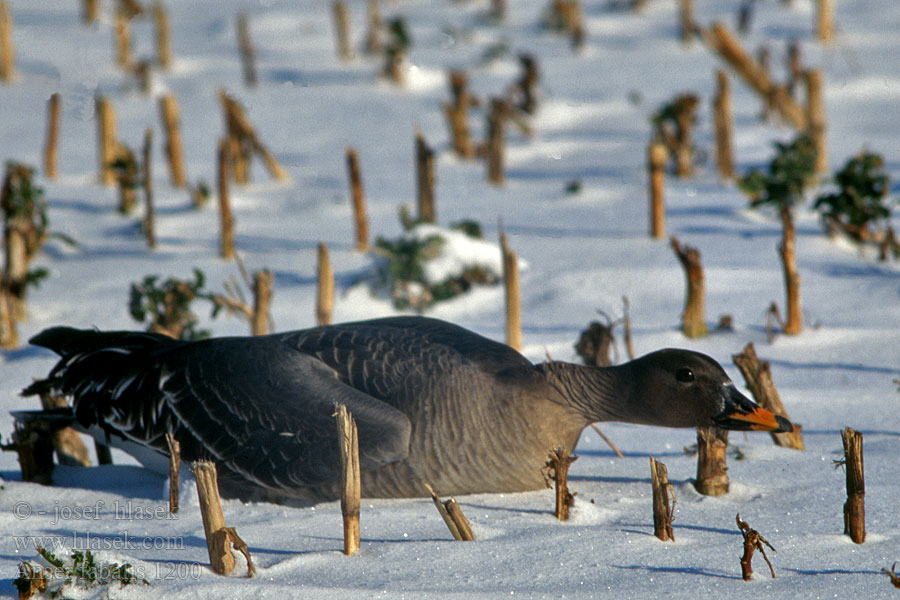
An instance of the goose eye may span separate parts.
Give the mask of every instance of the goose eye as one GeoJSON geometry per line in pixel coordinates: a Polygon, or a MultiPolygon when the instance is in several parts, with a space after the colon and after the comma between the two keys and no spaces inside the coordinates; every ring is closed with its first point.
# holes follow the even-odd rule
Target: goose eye
{"type": "Polygon", "coordinates": [[[687,383],[695,381],[695,376],[692,370],[688,368],[681,368],[676,371],[676,376],[677,380],[683,382],[687,383]]]}

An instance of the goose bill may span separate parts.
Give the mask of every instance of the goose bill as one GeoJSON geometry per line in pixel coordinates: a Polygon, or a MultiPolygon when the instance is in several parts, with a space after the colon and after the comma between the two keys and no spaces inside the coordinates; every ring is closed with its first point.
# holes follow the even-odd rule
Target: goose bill
{"type": "Polygon", "coordinates": [[[713,419],[716,425],[723,428],[733,430],[743,430],[766,431],[775,433],[793,431],[793,426],[790,421],[761,407],[747,398],[732,386],[729,387],[725,395],[725,409],[713,419]]]}

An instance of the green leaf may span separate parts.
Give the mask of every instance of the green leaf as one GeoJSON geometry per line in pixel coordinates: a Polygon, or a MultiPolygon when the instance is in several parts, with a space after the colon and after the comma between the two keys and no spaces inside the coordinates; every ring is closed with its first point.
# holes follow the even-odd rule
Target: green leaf
{"type": "Polygon", "coordinates": [[[864,152],[848,160],[833,179],[838,187],[838,192],[820,195],[815,202],[815,207],[823,216],[844,225],[859,229],[864,229],[889,218],[891,210],[890,201],[887,197],[889,189],[889,178],[883,170],[883,159],[880,155],[864,152]]]}
{"type": "Polygon", "coordinates": [[[49,277],[50,273],[48,269],[42,267],[31,269],[26,273],[25,282],[25,286],[32,286],[36,288],[40,286],[41,281],[49,277]]]}
{"type": "Polygon", "coordinates": [[[483,239],[483,234],[482,229],[479,223],[473,220],[465,219],[450,224],[450,229],[460,231],[469,237],[476,239],[483,239]]]}
{"type": "Polygon", "coordinates": [[[810,136],[800,135],[789,143],[775,142],[776,154],[768,166],[768,172],[753,170],[738,181],[739,188],[749,197],[751,206],[772,205],[778,208],[791,207],[803,201],[805,189],[814,182],[816,151],[810,136]]]}

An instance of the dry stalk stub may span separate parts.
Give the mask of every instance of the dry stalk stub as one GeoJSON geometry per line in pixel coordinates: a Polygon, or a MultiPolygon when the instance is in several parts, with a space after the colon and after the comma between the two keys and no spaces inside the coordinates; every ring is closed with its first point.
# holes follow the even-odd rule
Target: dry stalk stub
{"type": "Polygon", "coordinates": [[[844,523],[844,533],[848,535],[854,543],[861,544],[865,541],[865,488],[864,479],[862,434],[847,426],[841,434],[844,452],[843,464],[846,476],[847,499],[843,507],[844,523]]]}
{"type": "Polygon", "coordinates": [[[681,32],[681,39],[684,44],[690,44],[693,40],[697,30],[697,26],[693,16],[693,0],[680,0],[681,32]]]}
{"type": "Polygon", "coordinates": [[[889,576],[892,585],[897,588],[900,588],[900,575],[895,572],[897,562],[892,565],[890,572],[887,568],[882,568],[881,571],[889,576]]]}
{"type": "Polygon", "coordinates": [[[468,92],[468,79],[466,73],[460,70],[454,70],[449,72],[449,83],[453,100],[449,103],[445,103],[444,110],[448,123],[454,151],[460,158],[471,159],[477,155],[469,133],[468,116],[469,107],[479,106],[479,101],[468,92]]]}
{"type": "MultiPolygon", "coordinates": [[[[58,463],[62,465],[73,466],[91,466],[90,454],[79,433],[71,427],[64,427],[53,432],[52,440],[58,463]]],[[[69,407],[68,402],[64,397],[51,395],[47,393],[41,393],[40,398],[42,409],[69,407]]]]}
{"type": "Polygon", "coordinates": [[[671,239],[671,245],[677,257],[685,270],[687,285],[685,308],[682,315],[682,331],[689,338],[703,337],[709,333],[705,322],[705,295],[704,276],[699,251],[695,248],[686,245],[682,247],[674,236],[671,239]]]}
{"type": "Polygon", "coordinates": [[[219,141],[218,154],[218,190],[220,214],[220,256],[228,261],[236,256],[234,244],[234,221],[231,209],[229,191],[229,165],[231,161],[230,152],[230,144],[224,139],[219,141]]]}
{"type": "Polygon", "coordinates": [[[774,547],[757,531],[750,528],[747,522],[741,520],[738,513],[736,519],[737,525],[742,534],[743,540],[743,554],[741,558],[742,577],[744,581],[749,581],[753,572],[751,563],[753,554],[757,549],[761,553],[770,570],[771,576],[775,577],[774,569],[765,552],[765,546],[769,547],[775,553],[774,547]]]}
{"type": "MultiPolygon", "coordinates": [[[[771,54],[768,46],[764,44],[757,48],[756,59],[759,65],[765,73],[767,77],[771,77],[771,54]]],[[[764,98],[764,103],[762,112],[760,116],[761,121],[768,122],[772,120],[776,112],[774,105],[774,94],[764,98]]]]}
{"type": "Polygon", "coordinates": [[[826,44],[832,41],[834,29],[834,9],[833,0],[816,0],[817,9],[816,12],[816,31],[819,41],[826,44]]]}
{"type": "Polygon", "coordinates": [[[250,35],[249,24],[249,20],[245,14],[240,14],[237,19],[237,32],[238,42],[242,62],[245,85],[250,88],[255,88],[257,85],[257,78],[255,64],[255,52],[250,35]]]}
{"type": "Polygon", "coordinates": [[[360,548],[360,506],[361,486],[357,426],[345,404],[337,405],[335,412],[341,467],[341,509],[343,521],[344,541],[344,554],[353,556],[360,548]]]}
{"type": "Polygon", "coordinates": [[[211,566],[215,572],[221,575],[228,575],[234,570],[236,562],[232,552],[232,547],[244,554],[248,567],[248,577],[253,577],[255,569],[246,544],[241,539],[233,528],[226,527],[224,516],[221,505],[217,481],[217,472],[215,464],[210,461],[198,461],[193,464],[193,471],[196,478],[200,509],[207,543],[211,566]]]}
{"type": "Polygon", "coordinates": [[[8,4],[5,0],[0,0],[0,81],[7,82],[11,82],[15,75],[15,64],[13,38],[12,32],[13,26],[8,4]]]}
{"type": "Polygon", "coordinates": [[[160,0],[153,3],[153,16],[156,35],[157,63],[161,69],[167,69],[171,66],[172,58],[170,28],[169,24],[168,13],[164,5],[160,0]]]}
{"type": "Polygon", "coordinates": [[[317,258],[317,293],[316,310],[317,326],[327,325],[331,324],[334,302],[335,285],[333,271],[329,258],[328,248],[325,244],[320,242],[318,245],[317,258]]]}
{"type": "Polygon", "coordinates": [[[220,98],[225,115],[227,137],[231,146],[232,172],[236,182],[240,184],[248,182],[249,159],[253,152],[259,155],[272,177],[279,181],[285,181],[289,179],[288,173],[262,143],[239,102],[231,97],[224,91],[220,91],[220,98]]]}
{"type": "Polygon", "coordinates": [[[675,541],[672,525],[674,514],[674,507],[675,503],[674,490],[668,480],[666,466],[652,457],[650,459],[653,506],[654,535],[662,541],[675,541]],[[670,493],[672,497],[670,504],[669,497],[670,493]]]}
{"type": "Polygon", "coordinates": [[[505,174],[504,126],[508,115],[509,109],[505,100],[495,98],[490,101],[490,110],[488,116],[487,127],[488,137],[486,150],[487,172],[487,178],[490,183],[501,186],[505,180],[505,174]]]}
{"type": "Polygon", "coordinates": [[[166,433],[166,440],[169,451],[169,509],[170,513],[174,514],[178,512],[179,504],[180,464],[181,466],[180,444],[171,433],[166,433]]]}
{"type": "Polygon", "coordinates": [[[518,262],[517,254],[509,246],[505,234],[501,231],[500,235],[503,271],[506,309],[506,342],[512,349],[522,350],[521,309],[518,262]]]}
{"type": "Polygon", "coordinates": [[[436,217],[434,193],[435,177],[435,152],[427,143],[422,133],[417,128],[415,141],[418,219],[422,221],[432,223],[436,222],[436,217]]]}
{"type": "Polygon", "coordinates": [[[729,491],[730,483],[727,473],[726,454],[728,431],[714,426],[697,428],[698,450],[698,463],[695,487],[699,493],[711,496],[717,496],[725,494],[729,491]]]}
{"type": "Polygon", "coordinates": [[[369,230],[358,155],[355,149],[348,147],[345,153],[354,219],[356,244],[356,250],[367,251],[369,247],[369,230]]]}
{"type": "MultiPolygon", "coordinates": [[[[733,362],[741,372],[756,402],[761,406],[777,415],[790,420],[774,384],[771,374],[770,362],[758,359],[753,343],[748,343],[740,353],[732,356],[733,362]]],[[[802,427],[794,422],[792,432],[771,433],[772,438],[776,445],[801,450],[805,448],[802,435],[802,427]]]]}
{"type": "Polygon", "coordinates": [[[152,129],[147,129],[145,133],[142,157],[142,163],[143,167],[142,178],[145,202],[145,215],[143,227],[148,246],[151,250],[156,247],[155,223],[155,213],[153,197],[152,170],[152,151],[153,133],[152,129]]]}
{"type": "Polygon", "coordinates": [[[571,45],[574,50],[580,50],[584,47],[585,31],[583,14],[580,0],[569,0],[568,17],[571,45]]]}
{"type": "Polygon", "coordinates": [[[425,486],[431,497],[433,502],[452,535],[456,541],[474,541],[475,537],[468,520],[467,520],[457,502],[453,498],[443,501],[439,498],[430,485],[426,483],[425,486]]]}
{"type": "Polygon", "coordinates": [[[579,49],[583,46],[584,40],[584,27],[580,0],[553,0],[551,7],[550,24],[550,28],[569,34],[573,49],[579,49]]]}
{"type": "Polygon", "coordinates": [[[250,315],[251,334],[256,336],[269,334],[270,328],[270,308],[272,293],[272,289],[274,282],[274,274],[270,269],[257,270],[253,275],[253,286],[254,304],[251,316],[250,315]]]}
{"type": "Polygon", "coordinates": [[[796,231],[790,206],[782,206],[779,211],[782,222],[782,241],[778,248],[782,261],[786,292],[787,318],[782,331],[787,335],[796,335],[802,332],[802,312],[800,290],[800,277],[796,263],[796,231]]]}
{"type": "Polygon", "coordinates": [[[186,187],[186,180],[180,128],[179,108],[176,98],[169,93],[160,98],[160,109],[166,135],[165,152],[168,160],[171,180],[173,186],[180,188],[186,187]]]}
{"type": "Polygon", "coordinates": [[[662,239],[665,235],[665,216],[664,189],[665,167],[668,160],[668,151],[664,143],[651,142],[648,148],[648,160],[650,203],[650,234],[655,239],[662,239]]]}
{"type": "Polygon", "coordinates": [[[786,68],[788,76],[787,89],[790,96],[794,98],[796,94],[796,88],[805,76],[805,72],[802,65],[800,46],[796,40],[791,40],[788,45],[786,59],[786,68]]]}
{"type": "Polygon", "coordinates": [[[506,0],[492,0],[490,14],[491,18],[497,21],[504,21],[506,14],[506,0]]]}
{"type": "Polygon", "coordinates": [[[222,503],[219,497],[219,486],[215,463],[208,461],[199,461],[194,463],[194,476],[197,480],[197,493],[200,503],[200,514],[203,519],[203,530],[206,535],[206,547],[209,553],[210,564],[215,572],[221,575],[227,575],[234,570],[235,561],[231,551],[216,534],[225,528],[225,516],[222,510],[222,503]]]}
{"type": "Polygon", "coordinates": [[[98,96],[95,103],[98,117],[98,136],[100,167],[100,178],[103,184],[108,186],[116,184],[116,177],[112,166],[116,159],[117,144],[117,122],[115,110],[111,102],[104,97],[98,96]]]}
{"type": "Polygon", "coordinates": [[[116,62],[119,67],[126,71],[132,71],[133,65],[131,51],[131,44],[130,17],[122,7],[120,2],[120,6],[116,10],[116,25],[115,29],[116,37],[116,62]]]}
{"type": "Polygon", "coordinates": [[[337,49],[339,58],[343,61],[350,61],[353,57],[350,40],[349,27],[349,15],[346,3],[341,0],[335,0],[332,5],[337,49]]]}
{"type": "Polygon", "coordinates": [[[728,180],[734,178],[733,139],[733,106],[730,81],[725,71],[719,70],[717,74],[717,90],[713,101],[715,130],[716,163],[721,178],[728,180]]]}
{"type": "Polygon", "coordinates": [[[821,70],[813,69],[806,72],[804,78],[806,85],[807,98],[806,115],[808,133],[813,142],[815,149],[815,173],[822,175],[828,172],[828,156],[826,138],[826,119],[823,96],[823,75],[821,70]]]}
{"type": "Polygon", "coordinates": [[[518,57],[522,71],[522,75],[516,83],[513,90],[518,97],[516,107],[521,111],[529,115],[534,113],[537,108],[539,77],[539,73],[536,58],[530,54],[522,54],[518,57]]]}
{"type": "Polygon", "coordinates": [[[270,318],[269,314],[274,278],[272,271],[266,269],[255,271],[251,282],[247,276],[239,259],[238,265],[246,283],[252,288],[253,298],[252,306],[247,302],[243,293],[237,283],[225,282],[226,295],[216,294],[212,295],[212,301],[217,307],[225,309],[228,313],[244,317],[250,325],[252,335],[266,335],[269,331],[270,318]]]}
{"type": "Polygon", "coordinates": [[[623,296],[623,326],[624,334],[623,336],[627,354],[630,360],[635,360],[635,354],[631,332],[630,305],[627,296],[623,296]]]}
{"type": "Polygon", "coordinates": [[[365,52],[370,55],[376,55],[381,53],[383,49],[383,42],[382,35],[383,25],[378,0],[367,0],[367,29],[364,46],[365,52]]]}
{"type": "Polygon", "coordinates": [[[11,438],[11,444],[3,446],[2,450],[13,450],[17,452],[23,481],[38,483],[44,485],[51,485],[54,467],[53,456],[54,449],[53,442],[53,433],[48,423],[44,421],[36,421],[29,423],[23,423],[16,420],[11,438]]]}
{"type": "Polygon", "coordinates": [[[149,95],[151,91],[152,73],[152,66],[151,61],[147,59],[143,59],[136,62],[133,67],[133,73],[137,81],[141,93],[145,95],[149,95]]]}
{"type": "Polygon", "coordinates": [[[122,12],[129,20],[144,14],[144,8],[139,0],[117,0],[117,10],[122,12]]]}
{"type": "Polygon", "coordinates": [[[58,146],[60,125],[61,105],[61,95],[57,92],[52,94],[48,102],[48,122],[47,133],[44,150],[44,172],[47,178],[52,180],[56,179],[58,172],[58,146]]]}
{"type": "Polygon", "coordinates": [[[553,480],[555,489],[555,514],[556,518],[563,521],[568,520],[570,507],[574,504],[574,498],[575,494],[569,492],[567,481],[567,475],[571,463],[577,460],[578,456],[571,456],[562,448],[558,448],[549,452],[549,459],[545,466],[549,474],[549,478],[553,480]]]}
{"type": "Polygon", "coordinates": [[[0,348],[9,349],[18,347],[18,334],[12,308],[13,301],[9,292],[6,286],[0,283],[0,348]]]}
{"type": "Polygon", "coordinates": [[[676,117],[677,129],[676,138],[677,142],[674,152],[676,160],[676,171],[679,177],[688,177],[693,174],[694,168],[693,128],[696,120],[695,115],[699,101],[695,95],[686,95],[678,99],[679,106],[676,117]]]}
{"type": "Polygon", "coordinates": [[[87,25],[94,23],[98,19],[100,0],[82,0],[82,22],[87,25]]]}
{"type": "Polygon", "coordinates": [[[720,54],[725,61],[759,94],[764,101],[772,105],[784,119],[795,127],[801,130],[805,125],[805,117],[803,109],[791,99],[786,88],[775,84],[771,79],[764,68],[746,52],[734,35],[723,24],[716,22],[711,29],[701,29],[704,38],[711,47],[720,54]]]}

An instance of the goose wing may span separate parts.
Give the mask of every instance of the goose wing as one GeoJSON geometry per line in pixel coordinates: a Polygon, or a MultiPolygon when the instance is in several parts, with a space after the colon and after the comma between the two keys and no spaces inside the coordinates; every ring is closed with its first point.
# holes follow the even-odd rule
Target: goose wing
{"type": "Polygon", "coordinates": [[[161,386],[173,413],[214,456],[233,470],[261,485],[278,488],[293,488],[335,480],[340,472],[338,441],[333,415],[336,404],[345,404],[357,422],[361,470],[370,470],[406,457],[409,444],[410,424],[408,418],[398,410],[340,381],[333,370],[314,357],[294,350],[274,339],[264,339],[260,344],[247,344],[247,338],[209,343],[208,348],[197,355],[182,357],[183,369],[174,364],[173,375],[161,386]]]}
{"type": "Polygon", "coordinates": [[[402,459],[408,454],[410,422],[402,412],[377,399],[340,381],[335,371],[317,358],[286,345],[278,336],[250,338],[225,338],[188,343],[142,337],[139,345],[119,344],[113,334],[66,329],[57,331],[60,336],[104,336],[99,348],[85,341],[77,344],[56,344],[46,335],[36,343],[55,349],[74,345],[79,351],[62,358],[47,380],[31,387],[26,392],[47,388],[72,397],[76,415],[83,425],[97,423],[113,433],[163,449],[163,434],[170,430],[181,440],[186,459],[211,457],[256,484],[275,489],[291,489],[337,480],[340,470],[336,426],[332,417],[336,403],[346,404],[358,425],[361,469],[368,470],[402,459]]]}
{"type": "Polygon", "coordinates": [[[302,352],[316,357],[335,370],[341,380],[376,397],[389,401],[397,392],[397,387],[412,376],[416,379],[427,378],[432,374],[466,365],[486,373],[494,374],[509,369],[533,366],[525,357],[507,345],[494,341],[459,326],[437,319],[414,316],[384,318],[341,324],[286,333],[280,336],[286,344],[302,352]]]}

